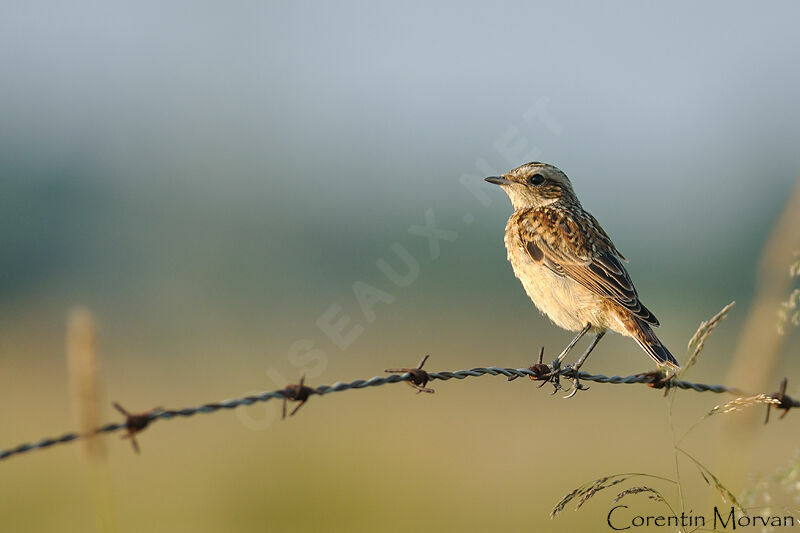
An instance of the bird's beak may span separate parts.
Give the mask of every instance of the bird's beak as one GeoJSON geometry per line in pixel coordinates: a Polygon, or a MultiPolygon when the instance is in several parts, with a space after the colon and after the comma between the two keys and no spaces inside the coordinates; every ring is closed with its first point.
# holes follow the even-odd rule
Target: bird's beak
{"type": "Polygon", "coordinates": [[[511,181],[503,177],[496,177],[492,176],[494,177],[486,177],[485,180],[487,182],[498,185],[508,185],[512,183],[511,181]]]}

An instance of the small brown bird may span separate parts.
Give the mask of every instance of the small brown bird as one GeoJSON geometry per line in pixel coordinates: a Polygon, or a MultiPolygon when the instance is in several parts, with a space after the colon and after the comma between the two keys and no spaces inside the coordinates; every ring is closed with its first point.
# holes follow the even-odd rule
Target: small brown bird
{"type": "Polygon", "coordinates": [[[565,356],[586,333],[591,331],[596,335],[587,349],[575,363],[575,392],[581,388],[577,371],[606,332],[611,330],[634,339],[645,352],[659,364],[678,369],[678,363],[652,330],[660,324],[654,314],[643,305],[623,263],[628,261],[617,249],[595,218],[582,207],[567,176],[555,166],[531,161],[499,177],[487,177],[486,181],[501,186],[511,201],[514,211],[506,226],[505,241],[509,259],[515,274],[538,309],[562,329],[579,332],[552,364],[557,370],[565,356]]]}

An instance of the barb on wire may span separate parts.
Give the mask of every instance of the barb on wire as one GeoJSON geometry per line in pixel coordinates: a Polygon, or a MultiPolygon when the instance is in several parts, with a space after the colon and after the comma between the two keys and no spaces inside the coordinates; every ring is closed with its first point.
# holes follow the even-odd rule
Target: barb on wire
{"type": "Polygon", "coordinates": [[[148,426],[152,419],[150,415],[161,411],[161,408],[156,408],[140,414],[133,414],[129,412],[117,402],[113,402],[112,406],[126,418],[124,426],[127,432],[122,438],[130,439],[134,452],[139,454],[140,450],[135,435],[142,431],[148,426]]]}
{"type": "MultiPolygon", "coordinates": [[[[396,370],[389,375],[313,387],[306,386],[302,377],[299,384],[290,385],[282,389],[180,409],[155,409],[139,414],[131,414],[116,404],[113,405],[127,418],[124,422],[110,423],[83,434],[73,432],[6,449],[0,449],[0,460],[28,452],[74,441],[86,437],[125,430],[137,451],[139,447],[133,437],[157,420],[170,420],[180,417],[188,417],[241,407],[276,399],[300,402],[290,415],[294,414],[313,394],[322,396],[335,392],[360,389],[402,382],[409,383],[420,391],[433,392],[425,387],[429,381],[462,380],[473,377],[501,375],[511,380],[521,377],[528,377],[533,380],[547,382],[556,374],[568,378],[578,377],[581,381],[614,384],[644,384],[651,387],[690,390],[697,392],[728,393],[739,395],[747,395],[742,390],[734,387],[696,383],[664,377],[661,373],[653,372],[636,374],[623,377],[579,372],[567,367],[554,372],[541,362],[527,368],[480,367],[456,371],[429,372],[422,370],[427,355],[417,368],[396,370]]],[[[768,396],[780,401],[775,407],[785,411],[781,418],[792,408],[800,407],[800,402],[785,394],[785,379],[780,391],[768,396]]]]}
{"type": "Polygon", "coordinates": [[[428,372],[422,369],[430,355],[425,355],[422,360],[416,368],[386,369],[385,372],[390,373],[407,373],[411,375],[410,379],[406,380],[406,383],[413,388],[416,389],[418,394],[422,392],[431,393],[435,393],[434,389],[426,388],[426,385],[430,379],[428,372]]]}
{"type": "Polygon", "coordinates": [[[282,391],[284,395],[282,409],[282,420],[286,418],[287,414],[287,401],[296,401],[300,403],[290,412],[289,416],[293,416],[308,400],[311,395],[318,393],[313,389],[305,385],[305,375],[302,375],[299,384],[290,384],[282,391]]]}
{"type": "MultiPolygon", "coordinates": [[[[552,373],[550,366],[543,362],[545,348],[542,346],[539,353],[538,362],[527,368],[533,373],[528,377],[532,380],[541,382],[537,388],[540,388],[550,381],[551,371],[552,373]]],[[[512,381],[521,376],[515,375],[511,376],[507,377],[507,381],[512,381]]]]}
{"type": "Polygon", "coordinates": [[[788,379],[784,378],[781,382],[779,391],[769,396],[779,402],[775,404],[767,404],[767,407],[765,420],[765,424],[769,422],[770,412],[771,408],[780,409],[784,411],[779,418],[783,419],[791,408],[796,406],[796,401],[787,395],[786,394],[788,379]]]}

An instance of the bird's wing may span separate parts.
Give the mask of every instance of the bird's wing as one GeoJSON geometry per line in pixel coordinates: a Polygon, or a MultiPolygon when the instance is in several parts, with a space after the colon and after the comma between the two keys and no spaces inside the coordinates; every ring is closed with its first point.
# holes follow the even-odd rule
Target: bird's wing
{"type": "Polygon", "coordinates": [[[528,210],[519,214],[519,230],[522,243],[529,257],[535,262],[548,268],[559,276],[568,277],[599,296],[617,304],[653,326],[658,326],[658,320],[641,302],[631,279],[622,263],[625,259],[599,224],[591,215],[581,210],[568,212],[545,207],[528,210]]]}

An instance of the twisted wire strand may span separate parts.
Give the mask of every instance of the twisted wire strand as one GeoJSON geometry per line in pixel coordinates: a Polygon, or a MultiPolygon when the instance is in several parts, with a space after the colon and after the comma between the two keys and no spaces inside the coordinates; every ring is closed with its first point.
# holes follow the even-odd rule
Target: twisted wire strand
{"type": "MultiPolygon", "coordinates": [[[[144,425],[157,420],[170,420],[181,417],[189,417],[201,414],[209,414],[222,410],[228,410],[276,399],[295,399],[286,388],[243,397],[178,409],[159,409],[137,416],[144,421],[144,425]]],[[[83,434],[72,432],[56,437],[44,438],[34,442],[21,444],[16,447],[0,450],[0,460],[39,449],[43,449],[75,441],[82,438],[126,430],[131,431],[130,421],[103,425],[88,433],[83,434]]],[[[459,380],[487,375],[496,376],[501,375],[508,378],[519,377],[538,377],[537,373],[527,368],[507,368],[493,366],[489,367],[478,367],[467,370],[435,372],[426,372],[428,379],[445,381],[453,379],[459,380]]],[[[374,377],[366,380],[360,379],[349,382],[337,382],[331,385],[321,385],[317,387],[309,387],[313,394],[322,395],[350,390],[361,389],[395,383],[412,381],[416,378],[412,372],[406,372],[374,377]]],[[[653,384],[659,382],[659,376],[651,374],[636,374],[623,377],[578,372],[579,380],[613,384],[653,384]]],[[[713,385],[676,380],[667,382],[666,387],[691,390],[698,392],[729,393],[737,395],[746,395],[741,389],[722,385],[713,385]]],[[[575,377],[574,369],[564,368],[557,373],[565,377],[575,377]]],[[[800,407],[800,401],[786,397],[785,402],[790,407],[800,407]]]]}

